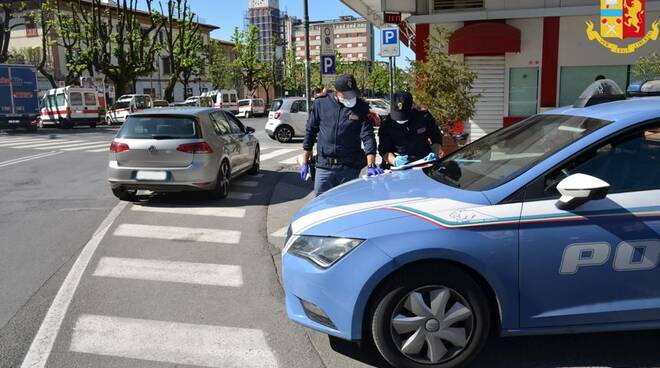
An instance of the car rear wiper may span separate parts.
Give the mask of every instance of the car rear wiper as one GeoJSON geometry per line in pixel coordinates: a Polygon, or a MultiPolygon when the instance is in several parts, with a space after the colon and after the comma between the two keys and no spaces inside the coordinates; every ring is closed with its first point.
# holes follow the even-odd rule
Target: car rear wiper
{"type": "Polygon", "coordinates": [[[158,140],[171,139],[176,139],[176,137],[165,135],[157,135],[155,134],[151,136],[153,140],[154,139],[158,140]]]}

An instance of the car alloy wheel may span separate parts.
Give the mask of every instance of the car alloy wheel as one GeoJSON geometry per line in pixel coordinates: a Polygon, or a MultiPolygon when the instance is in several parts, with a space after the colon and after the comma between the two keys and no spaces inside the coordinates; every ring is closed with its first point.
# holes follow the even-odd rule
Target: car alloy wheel
{"type": "Polygon", "coordinates": [[[276,139],[281,143],[290,143],[293,137],[293,131],[290,127],[286,126],[281,126],[276,129],[275,134],[276,139]]]}
{"type": "Polygon", "coordinates": [[[254,158],[253,165],[247,173],[250,175],[255,175],[259,174],[260,170],[260,147],[257,145],[255,149],[255,156],[254,158]]]}
{"type": "Polygon", "coordinates": [[[474,324],[473,315],[465,298],[454,290],[443,286],[426,286],[413,291],[400,300],[394,311],[391,321],[391,334],[395,345],[403,355],[414,361],[423,364],[437,364],[445,362],[460,354],[468,344],[472,334],[474,324]]]}
{"type": "Polygon", "coordinates": [[[229,185],[230,169],[228,163],[225,161],[223,161],[220,166],[220,168],[217,179],[216,186],[212,191],[211,196],[215,199],[223,199],[227,197],[229,193],[229,185]]]}

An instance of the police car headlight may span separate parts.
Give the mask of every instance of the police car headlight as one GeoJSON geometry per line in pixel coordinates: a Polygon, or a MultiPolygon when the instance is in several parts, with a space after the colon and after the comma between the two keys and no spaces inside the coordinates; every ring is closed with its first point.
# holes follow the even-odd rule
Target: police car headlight
{"type": "Polygon", "coordinates": [[[327,268],[331,266],[359,245],[365,241],[358,239],[311,236],[292,236],[288,241],[285,250],[288,253],[311,261],[323,268],[327,268]]]}

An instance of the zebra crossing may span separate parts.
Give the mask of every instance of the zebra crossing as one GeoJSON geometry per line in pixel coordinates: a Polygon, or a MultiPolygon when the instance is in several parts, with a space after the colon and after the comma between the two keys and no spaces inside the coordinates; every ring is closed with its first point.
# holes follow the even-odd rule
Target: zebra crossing
{"type": "Polygon", "coordinates": [[[108,152],[111,140],[99,138],[83,138],[74,136],[58,137],[53,137],[45,136],[39,137],[35,136],[27,137],[5,136],[0,136],[0,148],[22,149],[43,150],[69,152],[75,152],[80,151],[90,153],[95,153],[108,152]]]}
{"type": "MultiPolygon", "coordinates": [[[[253,283],[254,264],[237,261],[235,251],[241,246],[241,253],[246,251],[244,237],[255,237],[251,227],[236,230],[248,220],[249,199],[263,194],[262,181],[256,182],[247,177],[238,181],[231,187],[248,190],[230,200],[228,204],[181,206],[164,203],[133,204],[119,215],[112,225],[106,225],[106,232],[102,234],[101,247],[92,251],[100,254],[90,257],[85,275],[95,291],[106,297],[97,302],[102,305],[116,303],[114,299],[106,294],[119,293],[137,286],[133,283],[150,283],[149,289],[160,289],[163,294],[188,292],[203,299],[207,295],[223,295],[233,290],[249,290],[258,289],[253,283]],[[204,261],[191,261],[185,250],[193,246],[219,250],[221,256],[204,257],[204,261]],[[140,247],[147,247],[153,243],[152,252],[131,252],[140,247]],[[201,287],[212,288],[213,292],[199,293],[201,287]],[[98,290],[98,285],[107,285],[107,289],[98,290]],[[211,223],[218,224],[217,228],[207,227],[211,223]],[[172,222],[182,226],[171,226],[172,222]]],[[[175,320],[158,319],[151,315],[101,314],[97,309],[86,310],[79,305],[78,295],[85,294],[85,290],[75,290],[65,283],[62,287],[70,294],[72,307],[62,313],[72,315],[64,320],[56,333],[59,344],[55,344],[53,353],[38,351],[40,342],[48,339],[38,335],[21,367],[49,367],[72,366],[70,362],[83,358],[90,362],[88,366],[124,366],[133,360],[151,362],[149,366],[156,364],[176,364],[209,367],[279,367],[288,365],[275,352],[280,350],[272,347],[268,336],[278,331],[266,331],[261,327],[269,325],[251,317],[245,326],[239,325],[231,315],[227,317],[231,324],[226,325],[198,319],[196,313],[186,313],[175,320]]],[[[161,293],[147,295],[125,291],[135,299],[122,300],[122,304],[168,305],[161,293]],[[159,300],[148,300],[149,296],[159,300]]],[[[217,305],[223,313],[232,314],[225,305],[217,305]]],[[[263,303],[262,296],[253,301],[246,299],[250,303],[263,303]]],[[[200,300],[184,300],[192,307],[200,300]]],[[[44,323],[57,319],[47,314],[44,323]]],[[[85,276],[79,288],[85,288],[85,276]]],[[[281,303],[278,297],[273,303],[281,303]]]]}

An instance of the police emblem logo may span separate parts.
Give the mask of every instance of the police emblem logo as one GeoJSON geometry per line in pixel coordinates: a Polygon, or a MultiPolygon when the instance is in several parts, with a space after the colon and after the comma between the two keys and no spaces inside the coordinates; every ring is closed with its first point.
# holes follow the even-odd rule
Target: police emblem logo
{"type": "Polygon", "coordinates": [[[403,110],[404,103],[402,101],[398,101],[397,103],[397,107],[399,110],[403,110]]]}
{"type": "Polygon", "coordinates": [[[348,80],[347,83],[347,85],[349,89],[353,89],[353,84],[351,80],[348,80]]]}
{"type": "Polygon", "coordinates": [[[650,41],[654,41],[658,38],[660,31],[659,29],[660,21],[654,21],[649,32],[645,34],[646,30],[646,13],[645,0],[600,0],[600,32],[596,32],[594,23],[590,21],[587,22],[587,36],[590,41],[596,41],[614,53],[623,54],[632,53],[650,41]],[[606,39],[614,39],[625,40],[630,38],[641,38],[641,40],[627,45],[621,46],[619,44],[607,41],[606,39]]]}

